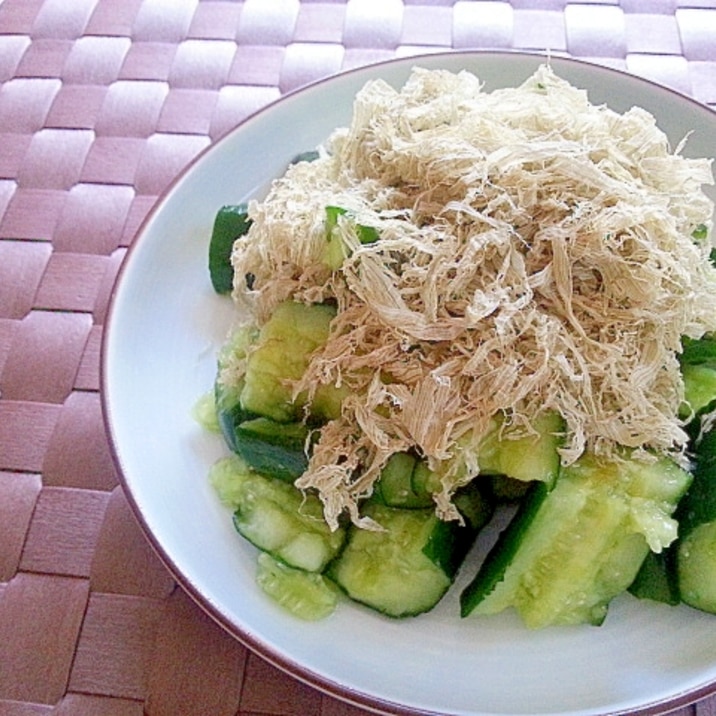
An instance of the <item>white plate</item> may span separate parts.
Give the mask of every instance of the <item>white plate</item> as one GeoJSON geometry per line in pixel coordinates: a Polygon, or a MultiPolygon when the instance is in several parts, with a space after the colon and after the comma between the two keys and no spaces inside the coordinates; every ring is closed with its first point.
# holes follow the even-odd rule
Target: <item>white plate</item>
{"type": "MultiPolygon", "coordinates": [[[[304,681],[362,707],[392,713],[471,715],[653,713],[683,705],[716,689],[716,618],[685,608],[668,608],[623,597],[614,602],[604,627],[555,628],[530,633],[511,615],[459,620],[456,588],[431,614],[396,622],[345,602],[332,617],[320,623],[302,623],[282,613],[254,586],[254,551],[235,534],[228,512],[218,503],[205,478],[211,463],[225,452],[220,439],[203,433],[189,415],[196,399],[213,385],[215,354],[231,320],[231,302],[212,293],[206,269],[207,241],[215,212],[223,203],[235,203],[261,192],[294,155],[323,141],[332,129],[348,122],[354,95],[368,79],[380,77],[400,86],[413,66],[471,70],[486,82],[487,89],[521,84],[545,58],[530,55],[475,52],[442,54],[403,59],[355,70],[299,90],[254,115],[203,154],[175,182],[146,221],[125,262],[113,298],[103,346],[103,391],[108,429],[127,493],[150,539],[183,586],[226,629],[271,662],[304,681]]],[[[674,144],[693,129],[686,153],[705,157],[716,148],[716,116],[706,108],[651,83],[608,69],[553,57],[552,64],[558,74],[590,92],[591,101],[623,111],[636,104],[654,113],[674,144]]]]}

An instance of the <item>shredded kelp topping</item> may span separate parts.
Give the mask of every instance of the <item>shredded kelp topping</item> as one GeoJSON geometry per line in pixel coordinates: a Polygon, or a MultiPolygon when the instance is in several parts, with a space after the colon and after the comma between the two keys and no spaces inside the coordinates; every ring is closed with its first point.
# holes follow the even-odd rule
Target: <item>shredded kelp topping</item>
{"type": "Polygon", "coordinates": [[[535,414],[555,410],[565,419],[564,464],[574,461],[585,449],[607,454],[619,446],[678,454],[687,439],[676,415],[684,393],[678,362],[682,336],[697,337],[716,328],[716,273],[708,260],[710,244],[692,236],[711,229],[713,206],[701,187],[714,182],[709,161],[688,159],[673,150],[649,113],[637,107],[623,114],[590,103],[587,96],[543,66],[520,87],[486,93],[473,74],[417,69],[399,92],[381,81],[370,82],[357,96],[351,126],[335,132],[317,162],[296,164],[274,183],[265,201],[251,203],[252,230],[234,246],[235,297],[259,326],[281,300],[335,301],[338,309],[328,344],[314,356],[296,394],[325,382],[349,387],[341,418],[323,426],[300,487],[318,490],[330,525],[345,511],[358,520],[357,502],[369,493],[388,455],[413,447],[440,472],[444,490],[437,496],[438,513],[447,518],[455,516],[450,499],[457,486],[476,475],[476,449],[493,415],[503,413],[509,424],[528,431],[535,414]],[[342,243],[345,259],[337,268],[326,261],[327,205],[345,209],[331,235],[342,243]],[[374,227],[378,240],[361,243],[358,227],[374,227]]]}

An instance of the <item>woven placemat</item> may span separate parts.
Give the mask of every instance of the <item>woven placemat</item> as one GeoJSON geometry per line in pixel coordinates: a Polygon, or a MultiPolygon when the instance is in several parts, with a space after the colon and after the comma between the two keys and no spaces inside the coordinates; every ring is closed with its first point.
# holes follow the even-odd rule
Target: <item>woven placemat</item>
{"type": "MultiPolygon", "coordinates": [[[[152,551],[136,523],[118,480],[103,427],[99,390],[99,349],[108,300],[119,267],[140,223],[160,193],[190,159],[249,114],[297,86],[347,68],[392,57],[452,48],[548,50],[617,67],[650,78],[716,107],[716,0],[639,0],[580,2],[561,0],[446,0],[315,2],[292,0],[0,0],[0,713],[4,715],[176,716],[180,714],[310,716],[345,716],[363,714],[284,675],[222,632],[180,589],[152,551]]],[[[716,699],[679,710],[681,716],[716,714],[716,699]]]]}

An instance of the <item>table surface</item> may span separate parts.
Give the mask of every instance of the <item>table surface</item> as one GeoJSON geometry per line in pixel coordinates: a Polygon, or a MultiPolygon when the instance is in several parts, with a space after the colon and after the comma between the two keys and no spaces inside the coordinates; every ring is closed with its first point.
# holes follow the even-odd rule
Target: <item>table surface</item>
{"type": "MultiPolygon", "coordinates": [[[[518,49],[572,56],[640,74],[716,108],[716,0],[532,1],[362,0],[312,2],[293,0],[0,0],[0,715],[201,715],[352,716],[368,713],[324,695],[278,671],[222,631],[184,594],[147,543],[123,494],[103,426],[99,388],[100,343],[108,302],[117,271],[139,226],[158,196],[189,160],[252,112],[304,83],[352,67],[392,57],[446,49],[518,49]]],[[[716,696],[677,711],[682,716],[716,715],[716,696]]]]}

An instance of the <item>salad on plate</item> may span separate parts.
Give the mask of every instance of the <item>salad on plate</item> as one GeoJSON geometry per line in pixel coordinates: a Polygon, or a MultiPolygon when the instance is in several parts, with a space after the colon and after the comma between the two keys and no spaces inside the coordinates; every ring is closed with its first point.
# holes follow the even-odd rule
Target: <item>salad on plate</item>
{"type": "Polygon", "coordinates": [[[568,84],[545,63],[520,86],[487,92],[472,73],[415,68],[402,89],[374,79],[357,94],[350,125],[335,130],[322,147],[295,158],[262,199],[218,210],[209,252],[210,279],[236,306],[236,322],[218,356],[216,381],[201,422],[223,433],[229,453],[212,467],[210,478],[240,534],[258,548],[257,582],[265,592],[302,619],[327,618],[344,595],[391,618],[415,616],[434,608],[462,570],[475,575],[459,597],[462,617],[516,610],[528,628],[604,622],[610,601],[620,593],[716,612],[716,498],[712,464],[716,459],[716,270],[710,258],[713,206],[702,187],[713,182],[710,160],[682,157],[645,110],[634,108],[622,114],[591,104],[586,92],[568,84]],[[491,543],[479,560],[473,547],[485,539],[491,543]]]}

